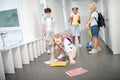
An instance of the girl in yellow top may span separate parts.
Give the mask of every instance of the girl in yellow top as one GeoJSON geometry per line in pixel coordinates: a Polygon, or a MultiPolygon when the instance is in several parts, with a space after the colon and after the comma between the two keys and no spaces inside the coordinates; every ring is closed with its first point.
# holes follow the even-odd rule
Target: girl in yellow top
{"type": "Polygon", "coordinates": [[[73,40],[73,44],[75,44],[75,36],[77,36],[78,37],[79,47],[82,47],[81,43],[80,34],[80,30],[79,26],[80,22],[80,15],[78,13],[78,9],[79,8],[75,7],[73,8],[72,9],[73,13],[70,18],[69,21],[72,26],[71,30],[72,32],[73,40]]]}

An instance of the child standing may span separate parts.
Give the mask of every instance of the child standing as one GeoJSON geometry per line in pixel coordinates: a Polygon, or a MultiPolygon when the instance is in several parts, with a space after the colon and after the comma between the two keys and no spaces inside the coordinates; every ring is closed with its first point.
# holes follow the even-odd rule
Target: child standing
{"type": "Polygon", "coordinates": [[[53,17],[51,17],[51,9],[50,8],[46,8],[44,9],[45,15],[45,16],[42,22],[42,32],[41,30],[42,34],[43,35],[44,35],[46,42],[46,49],[47,53],[51,53],[50,50],[49,46],[50,42],[50,41],[52,38],[54,34],[54,31],[55,23],[53,19],[53,17]]]}
{"type": "Polygon", "coordinates": [[[92,38],[94,42],[94,48],[90,51],[88,52],[91,53],[98,53],[96,52],[101,51],[99,39],[98,37],[99,31],[98,22],[97,24],[98,18],[98,14],[96,10],[96,3],[95,2],[91,2],[89,5],[89,8],[91,12],[90,20],[89,18],[88,22],[85,24],[85,28],[88,28],[90,26],[92,33],[92,38]],[[97,20],[97,21],[96,22],[96,20],[97,20]]]}
{"type": "Polygon", "coordinates": [[[53,50],[51,56],[51,62],[55,61],[54,60],[54,56],[55,58],[56,51],[60,51],[61,54],[67,53],[65,54],[68,55],[70,62],[71,65],[76,63],[77,62],[73,59],[76,57],[76,47],[66,38],[62,38],[64,37],[60,34],[56,34],[53,38],[54,43],[53,48],[53,50]]]}
{"type": "Polygon", "coordinates": [[[79,8],[75,7],[73,8],[72,9],[73,13],[70,18],[69,21],[72,26],[71,30],[72,32],[73,40],[73,44],[75,44],[75,36],[77,36],[78,37],[79,47],[82,47],[81,43],[80,34],[80,30],[79,26],[80,22],[80,15],[78,13],[78,9],[79,8]]]}

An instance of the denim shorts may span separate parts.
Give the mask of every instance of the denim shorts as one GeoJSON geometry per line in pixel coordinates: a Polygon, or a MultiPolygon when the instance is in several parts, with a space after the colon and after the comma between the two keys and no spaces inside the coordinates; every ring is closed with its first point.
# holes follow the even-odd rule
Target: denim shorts
{"type": "Polygon", "coordinates": [[[93,26],[91,27],[92,33],[92,37],[98,37],[99,33],[99,29],[98,25],[93,26]]]}

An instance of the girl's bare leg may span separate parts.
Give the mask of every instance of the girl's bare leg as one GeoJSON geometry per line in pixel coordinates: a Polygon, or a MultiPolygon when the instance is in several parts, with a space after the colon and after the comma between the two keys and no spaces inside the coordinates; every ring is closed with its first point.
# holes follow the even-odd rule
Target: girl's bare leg
{"type": "Polygon", "coordinates": [[[73,51],[69,53],[68,54],[70,61],[70,65],[77,63],[76,62],[74,59],[76,55],[76,52],[75,54],[76,51],[73,51]]]}

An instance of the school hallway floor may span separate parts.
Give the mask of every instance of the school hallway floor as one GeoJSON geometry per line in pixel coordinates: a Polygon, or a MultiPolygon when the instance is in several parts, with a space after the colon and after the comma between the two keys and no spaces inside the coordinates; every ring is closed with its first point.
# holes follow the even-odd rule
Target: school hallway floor
{"type": "Polygon", "coordinates": [[[16,73],[14,74],[6,74],[6,80],[120,80],[120,55],[113,55],[112,53],[106,45],[101,40],[101,45],[102,51],[97,53],[98,54],[88,54],[88,50],[86,48],[86,43],[87,43],[89,39],[88,38],[87,32],[88,31],[84,30],[82,32],[82,48],[79,48],[77,44],[77,53],[76,62],[78,62],[74,65],[70,65],[69,62],[66,67],[51,67],[43,63],[45,61],[49,59],[50,57],[50,55],[46,54],[44,54],[34,61],[27,65],[23,65],[24,68],[22,69],[16,69],[16,73]],[[75,68],[77,68],[80,67],[84,68],[88,70],[88,72],[77,76],[73,77],[72,78],[65,74],[65,71],[68,70],[75,68]]]}

